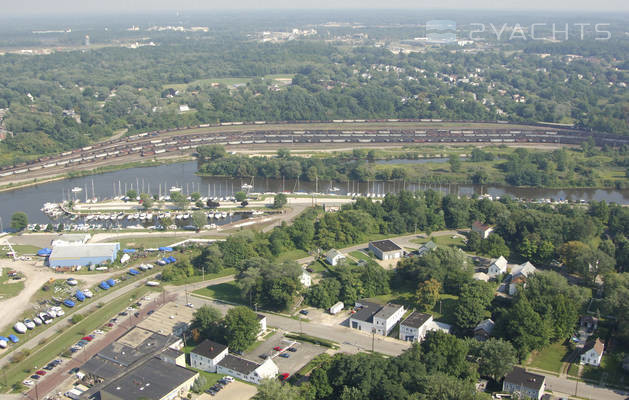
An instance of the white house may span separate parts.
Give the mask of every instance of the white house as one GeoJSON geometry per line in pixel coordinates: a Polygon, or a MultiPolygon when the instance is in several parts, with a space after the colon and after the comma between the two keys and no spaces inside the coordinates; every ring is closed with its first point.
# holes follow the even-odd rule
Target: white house
{"type": "Polygon", "coordinates": [[[520,397],[540,400],[544,394],[545,388],[545,377],[542,375],[535,374],[528,372],[523,368],[519,367],[514,367],[512,371],[504,378],[503,385],[503,391],[510,393],[518,393],[520,397]]]}
{"type": "Polygon", "coordinates": [[[400,323],[399,336],[399,340],[412,341],[422,341],[432,324],[433,319],[432,315],[422,313],[415,311],[400,323]]]}
{"type": "Polygon", "coordinates": [[[507,273],[507,269],[508,261],[502,256],[500,256],[500,257],[492,262],[488,269],[487,275],[491,277],[495,277],[502,274],[506,274],[507,273]]]}
{"type": "Polygon", "coordinates": [[[218,363],[224,359],[228,354],[228,347],[210,340],[206,339],[191,351],[190,356],[190,363],[193,368],[199,369],[207,372],[216,373],[218,363]]]}
{"type": "Polygon", "coordinates": [[[346,256],[339,251],[335,249],[330,249],[326,254],[326,260],[330,265],[335,266],[341,261],[347,258],[346,257],[346,256]]]}
{"type": "Polygon", "coordinates": [[[528,261],[524,263],[513,268],[511,272],[511,281],[509,285],[509,289],[508,293],[512,296],[516,293],[518,284],[522,284],[525,285],[527,277],[535,273],[537,269],[528,261]]]}
{"type": "Polygon", "coordinates": [[[261,314],[257,314],[257,316],[260,326],[260,330],[257,335],[257,336],[261,336],[262,335],[266,332],[267,328],[267,321],[266,316],[265,316],[261,314]]]}
{"type": "Polygon", "coordinates": [[[388,335],[393,328],[400,320],[404,314],[405,310],[403,306],[392,304],[381,305],[365,301],[356,302],[357,311],[350,316],[349,324],[351,328],[369,332],[375,331],[375,333],[385,336],[388,335]]]}
{"type": "Polygon", "coordinates": [[[491,226],[486,224],[484,224],[478,221],[474,221],[472,225],[472,231],[480,234],[482,239],[486,239],[494,230],[495,229],[491,226]]]}
{"type": "Polygon", "coordinates": [[[400,258],[403,256],[403,249],[389,239],[384,240],[369,242],[369,250],[373,252],[378,259],[385,260],[400,258]]]}
{"type": "Polygon", "coordinates": [[[602,341],[598,338],[594,341],[589,343],[584,347],[583,352],[580,357],[580,363],[595,366],[600,366],[604,350],[604,345],[602,341]]]}
{"type": "Polygon", "coordinates": [[[311,276],[307,271],[303,271],[300,277],[300,281],[302,285],[306,288],[310,287],[312,285],[312,281],[311,276]]]}
{"type": "Polygon", "coordinates": [[[229,375],[234,377],[251,383],[258,384],[264,379],[272,379],[276,377],[279,372],[277,365],[269,358],[267,359],[261,364],[238,357],[228,353],[219,363],[217,367],[217,373],[222,374],[229,375]]]}

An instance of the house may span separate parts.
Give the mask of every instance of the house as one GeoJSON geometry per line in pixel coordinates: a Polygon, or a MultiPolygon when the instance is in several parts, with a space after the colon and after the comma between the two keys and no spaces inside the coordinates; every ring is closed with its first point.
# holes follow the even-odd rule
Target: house
{"type": "Polygon", "coordinates": [[[489,275],[483,272],[477,272],[472,275],[474,280],[480,280],[488,283],[490,278],[489,275]]]}
{"type": "Polygon", "coordinates": [[[404,306],[392,304],[380,305],[362,300],[356,303],[357,311],[350,316],[349,325],[351,328],[379,334],[384,336],[388,335],[398,321],[399,322],[405,311],[404,306]]]}
{"type": "Polygon", "coordinates": [[[279,372],[277,365],[273,362],[271,358],[267,359],[261,364],[238,357],[228,353],[219,363],[217,367],[217,373],[222,374],[229,375],[242,380],[255,384],[259,384],[261,380],[275,378],[279,372]]]}
{"type": "Polygon", "coordinates": [[[493,278],[507,273],[507,271],[508,261],[502,256],[500,256],[500,257],[492,262],[488,269],[487,275],[493,278]]]}
{"type": "Polygon", "coordinates": [[[190,363],[191,367],[202,370],[207,372],[216,373],[218,363],[223,360],[228,353],[228,347],[224,345],[214,342],[208,339],[206,339],[190,352],[190,363]]]}
{"type": "Polygon", "coordinates": [[[580,324],[581,328],[585,329],[590,332],[592,332],[597,329],[598,325],[598,318],[589,315],[585,315],[580,318],[580,324]]]}
{"type": "Polygon", "coordinates": [[[261,336],[262,335],[266,332],[267,328],[267,321],[266,316],[265,316],[261,314],[256,314],[260,325],[260,330],[257,335],[257,336],[261,336]]]}
{"type": "Polygon", "coordinates": [[[431,251],[437,248],[437,244],[430,240],[419,248],[416,252],[417,256],[422,256],[431,251]]]}
{"type": "Polygon", "coordinates": [[[490,319],[485,319],[478,324],[474,329],[474,338],[479,341],[486,341],[490,337],[492,332],[495,325],[494,321],[490,319]]]}
{"type": "Polygon", "coordinates": [[[307,271],[303,271],[300,277],[300,281],[302,285],[306,288],[310,287],[312,285],[312,281],[311,276],[307,271]]]}
{"type": "Polygon", "coordinates": [[[526,397],[539,400],[544,395],[545,387],[545,377],[542,375],[535,374],[528,372],[523,368],[519,367],[514,367],[514,369],[504,378],[502,391],[510,393],[518,393],[522,397],[526,397]]]}
{"type": "Polygon", "coordinates": [[[103,387],[98,393],[100,400],[134,400],[138,399],[165,400],[172,400],[178,398],[184,398],[199,374],[196,372],[174,364],[165,362],[154,356],[136,368],[124,372],[124,374],[103,387]]]}
{"type": "Polygon", "coordinates": [[[433,319],[432,315],[422,313],[415,311],[400,323],[399,336],[399,340],[412,341],[412,342],[417,341],[421,342],[429,328],[433,319]]]}
{"type": "Polygon", "coordinates": [[[326,254],[326,260],[330,265],[334,266],[338,265],[339,262],[347,258],[346,257],[346,256],[339,251],[335,249],[330,249],[326,254]]]}
{"type": "Polygon", "coordinates": [[[598,338],[594,341],[588,342],[583,349],[583,351],[580,357],[580,363],[599,367],[600,365],[604,350],[604,343],[598,338]]]}
{"type": "Polygon", "coordinates": [[[48,260],[49,267],[64,267],[98,265],[109,262],[114,262],[120,249],[120,243],[95,243],[91,244],[69,245],[54,246],[48,260]]]}
{"type": "Polygon", "coordinates": [[[484,224],[478,221],[474,221],[472,225],[472,231],[475,232],[479,233],[482,239],[486,239],[494,230],[495,229],[491,226],[486,224],[484,224]]]}
{"type": "Polygon", "coordinates": [[[508,290],[509,295],[513,296],[517,290],[517,285],[520,284],[525,285],[527,277],[536,272],[536,268],[528,261],[524,263],[513,268],[511,272],[511,279],[508,290]]]}
{"type": "Polygon", "coordinates": [[[385,240],[375,241],[369,243],[369,250],[373,252],[376,256],[378,258],[382,260],[388,260],[392,259],[401,258],[403,254],[403,249],[390,240],[385,240]]]}

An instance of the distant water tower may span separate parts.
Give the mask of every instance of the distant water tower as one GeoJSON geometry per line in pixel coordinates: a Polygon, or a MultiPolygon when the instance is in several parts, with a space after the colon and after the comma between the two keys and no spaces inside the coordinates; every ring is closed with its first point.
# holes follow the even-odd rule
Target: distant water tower
{"type": "Polygon", "coordinates": [[[84,39],[84,44],[85,46],[89,46],[90,44],[90,39],[89,35],[86,35],[84,39]]]}

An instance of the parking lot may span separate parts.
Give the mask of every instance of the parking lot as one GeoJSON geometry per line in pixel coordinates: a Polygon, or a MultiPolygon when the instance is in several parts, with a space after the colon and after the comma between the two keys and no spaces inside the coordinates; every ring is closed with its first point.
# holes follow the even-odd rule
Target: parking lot
{"type": "Polygon", "coordinates": [[[305,307],[309,314],[305,315],[297,314],[300,318],[304,318],[314,323],[329,326],[344,325],[344,321],[345,321],[349,318],[350,314],[350,310],[343,310],[338,313],[334,315],[329,314],[326,310],[319,309],[311,307],[305,307]]]}
{"type": "Polygon", "coordinates": [[[257,392],[257,386],[248,384],[238,381],[234,381],[227,385],[221,390],[213,396],[209,394],[204,393],[197,398],[199,400],[247,400],[253,397],[257,392]]]}
{"type": "Polygon", "coordinates": [[[250,353],[246,353],[245,357],[254,361],[259,362],[263,361],[262,355],[270,356],[278,367],[280,373],[288,373],[292,375],[300,369],[316,356],[326,351],[326,347],[320,346],[305,342],[297,342],[289,338],[285,338],[283,332],[278,332],[271,337],[250,353]],[[297,350],[293,352],[286,349],[291,346],[297,350]],[[277,351],[273,349],[278,346],[284,351],[277,351]],[[287,358],[280,356],[280,354],[288,354],[287,358]]]}

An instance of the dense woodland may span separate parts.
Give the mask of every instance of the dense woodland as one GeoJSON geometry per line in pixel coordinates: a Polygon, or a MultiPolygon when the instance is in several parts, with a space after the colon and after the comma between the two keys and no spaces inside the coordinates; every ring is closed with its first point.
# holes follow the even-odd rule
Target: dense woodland
{"type": "MultiPolygon", "coordinates": [[[[155,45],[136,48],[112,47],[114,32],[104,39],[106,47],[39,55],[4,54],[0,66],[0,109],[8,109],[4,119],[5,128],[12,133],[2,145],[0,162],[9,163],[15,158],[58,151],[107,137],[120,130],[133,132],[236,120],[316,120],[370,118],[433,118],[467,120],[504,120],[530,122],[538,121],[568,123],[598,131],[628,134],[629,97],[626,53],[626,43],[619,39],[611,41],[575,40],[554,44],[494,42],[477,45],[471,49],[455,47],[426,47],[420,52],[394,54],[387,49],[385,39],[361,41],[350,46],[340,40],[342,34],[333,30],[306,40],[297,40],[284,43],[260,43],[252,39],[251,27],[236,24],[227,29],[214,29],[208,34],[173,35],[154,34],[155,45]],[[291,85],[277,85],[268,74],[286,74],[293,77],[291,85]],[[242,84],[235,86],[220,78],[243,77],[242,84]],[[193,111],[180,114],[178,105],[188,104],[193,111]]],[[[367,27],[363,29],[374,37],[412,35],[417,33],[367,27]]],[[[120,38],[129,34],[120,30],[120,38]]]]}

